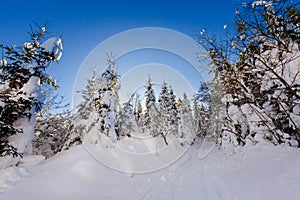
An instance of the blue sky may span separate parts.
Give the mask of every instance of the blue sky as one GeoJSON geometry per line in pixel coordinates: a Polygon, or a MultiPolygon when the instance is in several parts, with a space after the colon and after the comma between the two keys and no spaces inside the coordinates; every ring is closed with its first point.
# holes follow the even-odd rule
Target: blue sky
{"type": "Polygon", "coordinates": [[[158,1],[154,0],[148,1],[92,1],[88,0],[82,1],[53,1],[9,1],[1,2],[0,23],[0,43],[7,44],[21,44],[29,39],[26,31],[29,31],[29,23],[36,22],[42,25],[49,17],[50,21],[48,29],[52,34],[48,36],[60,36],[63,32],[64,52],[63,56],[58,65],[51,65],[49,71],[58,81],[61,87],[62,94],[67,96],[68,100],[72,98],[73,85],[77,71],[85,58],[91,50],[101,42],[109,37],[126,30],[141,27],[162,27],[172,29],[183,33],[192,37],[197,33],[204,28],[213,34],[219,34],[222,30],[224,24],[231,24],[234,17],[234,10],[239,1],[235,0],[193,1],[158,1]]]}

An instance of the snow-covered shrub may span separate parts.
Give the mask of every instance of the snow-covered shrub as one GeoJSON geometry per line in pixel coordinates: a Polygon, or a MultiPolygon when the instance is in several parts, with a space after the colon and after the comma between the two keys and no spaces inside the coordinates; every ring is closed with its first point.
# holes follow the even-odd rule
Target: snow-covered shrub
{"type": "Polygon", "coordinates": [[[42,92],[45,96],[45,100],[43,103],[44,106],[42,110],[37,113],[36,115],[35,136],[32,142],[32,146],[33,150],[32,154],[45,156],[47,158],[51,157],[62,150],[66,137],[73,128],[73,124],[71,112],[69,106],[69,104],[64,101],[64,97],[59,95],[58,91],[46,85],[47,86],[42,87],[42,92]]]}

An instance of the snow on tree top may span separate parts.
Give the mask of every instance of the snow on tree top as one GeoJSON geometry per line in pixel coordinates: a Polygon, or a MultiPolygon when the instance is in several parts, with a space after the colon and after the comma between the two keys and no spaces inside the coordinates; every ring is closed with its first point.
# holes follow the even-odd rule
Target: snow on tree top
{"type": "Polygon", "coordinates": [[[41,47],[45,49],[43,50],[50,53],[53,53],[55,58],[55,61],[59,61],[62,55],[62,50],[63,48],[61,38],[53,37],[54,38],[50,38],[41,44],[41,47]]]}
{"type": "Polygon", "coordinates": [[[272,4],[272,2],[269,2],[261,0],[259,1],[255,1],[251,4],[252,8],[255,8],[255,6],[259,6],[264,5],[266,7],[273,5],[272,4]]]}
{"type": "MultiPolygon", "coordinates": [[[[0,65],[5,66],[7,65],[7,60],[5,59],[1,60],[0,61],[0,65]]],[[[0,72],[1,74],[1,70],[0,72]]]]}

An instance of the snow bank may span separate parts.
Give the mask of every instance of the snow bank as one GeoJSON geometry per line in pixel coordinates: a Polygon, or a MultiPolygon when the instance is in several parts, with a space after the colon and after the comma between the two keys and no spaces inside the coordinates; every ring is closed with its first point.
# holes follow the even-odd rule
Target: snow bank
{"type": "Polygon", "coordinates": [[[0,163],[3,162],[8,161],[12,162],[13,161],[15,162],[12,167],[5,168],[1,168],[1,164],[0,167],[0,192],[2,192],[9,188],[13,188],[16,181],[17,182],[18,181],[23,177],[28,175],[28,168],[31,168],[37,165],[45,159],[43,156],[24,156],[23,158],[13,159],[6,157],[0,158],[2,159],[0,163]],[[18,167],[15,166],[17,165],[18,167]]]}

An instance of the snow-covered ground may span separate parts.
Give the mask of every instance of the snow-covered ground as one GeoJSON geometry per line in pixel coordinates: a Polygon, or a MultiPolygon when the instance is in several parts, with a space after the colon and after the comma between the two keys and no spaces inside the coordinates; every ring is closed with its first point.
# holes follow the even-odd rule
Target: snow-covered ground
{"type": "Polygon", "coordinates": [[[198,159],[198,148],[195,144],[180,159],[168,167],[155,172],[143,174],[128,174],[119,172],[106,167],[92,157],[83,146],[78,146],[68,151],[63,152],[41,163],[35,167],[11,168],[5,169],[0,172],[0,200],[7,200],[35,200],[98,199],[210,199],[240,199],[247,200],[260,199],[264,200],[269,199],[299,199],[300,183],[300,149],[281,146],[277,147],[266,145],[247,146],[234,153],[224,150],[214,149],[206,158],[198,159]]]}

